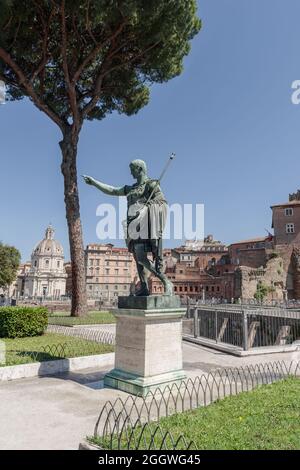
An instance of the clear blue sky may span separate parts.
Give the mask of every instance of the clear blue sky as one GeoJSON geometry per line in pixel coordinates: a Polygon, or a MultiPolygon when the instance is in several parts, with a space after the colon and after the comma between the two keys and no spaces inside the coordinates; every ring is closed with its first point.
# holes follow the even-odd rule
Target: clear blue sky
{"type": "MultiPolygon", "coordinates": [[[[100,122],[86,123],[81,135],[78,163],[79,174],[86,173],[112,184],[120,185],[131,181],[127,165],[134,156],[147,160],[151,176],[155,177],[159,174],[168,154],[175,150],[178,158],[165,178],[164,189],[169,202],[205,203],[205,232],[227,243],[264,234],[264,229],[271,226],[270,204],[286,201],[289,193],[300,187],[300,106],[291,105],[291,83],[300,77],[300,30],[299,26],[300,0],[199,0],[199,14],[203,21],[203,29],[193,42],[191,54],[185,61],[184,74],[169,83],[152,87],[151,103],[137,115],[129,118],[115,114],[100,122]]],[[[23,260],[28,259],[34,244],[42,238],[46,226],[50,220],[56,230],[56,236],[63,244],[68,258],[68,242],[63,195],[63,182],[60,170],[59,130],[29,102],[25,100],[0,106],[1,142],[0,152],[1,166],[0,205],[1,212],[0,240],[18,247],[22,251],[23,260]]],[[[95,230],[98,219],[95,214],[97,204],[113,200],[80,182],[81,209],[85,244],[97,240],[95,230]]]]}

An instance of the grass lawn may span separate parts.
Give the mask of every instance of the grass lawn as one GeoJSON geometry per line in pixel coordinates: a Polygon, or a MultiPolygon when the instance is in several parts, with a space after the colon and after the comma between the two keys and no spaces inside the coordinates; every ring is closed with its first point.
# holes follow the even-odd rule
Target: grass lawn
{"type": "MultiPolygon", "coordinates": [[[[191,447],[198,450],[215,450],[219,449],[230,450],[265,450],[269,449],[280,450],[291,450],[300,449],[300,378],[290,378],[288,379],[260,387],[252,391],[243,393],[220,400],[206,407],[161,419],[160,425],[164,432],[169,430],[176,439],[182,433],[188,442],[195,441],[195,446],[191,447]]],[[[101,444],[101,440],[91,440],[95,443],[101,444]]]]}
{"type": "Polygon", "coordinates": [[[88,355],[100,354],[112,352],[114,349],[113,345],[101,344],[86,340],[74,337],[50,333],[47,333],[41,336],[11,339],[0,339],[5,342],[6,350],[6,360],[4,364],[0,364],[0,366],[14,365],[19,364],[45,361],[68,357],[76,357],[88,355]]]}
{"type": "Polygon", "coordinates": [[[115,318],[110,312],[104,311],[93,311],[82,317],[71,317],[69,312],[56,312],[48,317],[48,323],[51,324],[67,326],[80,325],[99,324],[103,324],[107,323],[108,324],[115,323],[115,318]]]}

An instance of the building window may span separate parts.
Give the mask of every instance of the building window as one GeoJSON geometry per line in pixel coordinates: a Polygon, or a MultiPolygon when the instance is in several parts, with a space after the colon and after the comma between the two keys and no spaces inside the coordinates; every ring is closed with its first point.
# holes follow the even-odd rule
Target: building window
{"type": "Polygon", "coordinates": [[[286,233],[289,234],[293,233],[295,232],[294,225],[293,223],[290,223],[286,224],[286,233]]]}
{"type": "Polygon", "coordinates": [[[60,268],[60,261],[57,261],[57,268],[60,268]]]}
{"type": "Polygon", "coordinates": [[[49,265],[49,260],[47,260],[45,262],[47,268],[49,265]]]}
{"type": "Polygon", "coordinates": [[[285,211],[285,216],[293,216],[293,208],[286,208],[285,211]]]}

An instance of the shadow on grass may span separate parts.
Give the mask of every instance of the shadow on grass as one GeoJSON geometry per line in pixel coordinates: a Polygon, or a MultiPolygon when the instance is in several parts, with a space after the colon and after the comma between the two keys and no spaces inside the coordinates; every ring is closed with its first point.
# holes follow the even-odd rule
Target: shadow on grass
{"type": "Polygon", "coordinates": [[[7,355],[7,365],[19,365],[37,362],[41,362],[52,361],[66,358],[68,354],[67,345],[65,344],[59,344],[57,345],[47,346],[42,348],[41,350],[10,350],[7,355]],[[21,360],[23,359],[29,359],[27,360],[21,360]]]}

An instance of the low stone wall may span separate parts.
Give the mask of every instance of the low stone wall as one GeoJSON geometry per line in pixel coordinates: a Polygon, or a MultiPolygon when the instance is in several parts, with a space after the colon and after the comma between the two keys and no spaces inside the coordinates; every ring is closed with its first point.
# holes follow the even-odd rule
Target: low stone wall
{"type": "Polygon", "coordinates": [[[61,359],[50,361],[41,362],[0,367],[0,381],[12,380],[40,376],[52,375],[64,372],[70,372],[88,368],[105,367],[110,368],[114,363],[114,353],[109,353],[107,354],[95,355],[61,359]]]}

